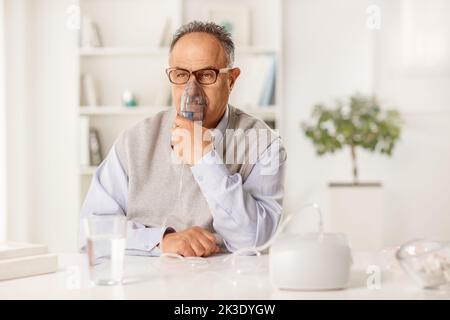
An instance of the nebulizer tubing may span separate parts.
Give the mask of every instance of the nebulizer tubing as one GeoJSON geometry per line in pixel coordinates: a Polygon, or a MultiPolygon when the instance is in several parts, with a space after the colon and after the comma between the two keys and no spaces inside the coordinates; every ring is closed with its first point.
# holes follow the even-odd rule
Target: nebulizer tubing
{"type": "MultiPolygon", "coordinates": [[[[262,252],[270,247],[281,234],[282,234],[286,227],[293,218],[301,214],[305,210],[309,208],[315,209],[318,215],[319,221],[318,223],[319,227],[319,237],[323,236],[324,225],[322,212],[319,205],[313,202],[314,203],[308,203],[300,207],[297,212],[286,217],[286,219],[277,227],[276,231],[273,235],[267,242],[260,246],[252,247],[247,247],[239,249],[235,251],[230,255],[221,261],[226,262],[231,261],[231,266],[234,267],[236,266],[236,260],[238,256],[241,256],[249,253],[258,256],[260,256],[262,252]]],[[[177,258],[173,262],[178,263],[182,261],[189,263],[191,267],[201,266],[203,267],[209,264],[208,260],[202,257],[185,257],[178,254],[170,253],[164,253],[159,257],[164,258],[164,257],[177,258]]]]}
{"type": "MultiPolygon", "coordinates": [[[[173,264],[178,263],[188,263],[191,267],[202,266],[208,265],[210,263],[202,257],[185,257],[179,254],[175,253],[168,253],[163,252],[163,243],[161,239],[160,246],[161,253],[159,259],[161,260],[167,258],[175,258],[173,259],[167,259],[166,261],[173,264]]],[[[184,163],[179,167],[181,168],[180,173],[180,178],[178,192],[177,200],[174,206],[175,210],[174,211],[175,213],[178,205],[180,210],[184,209],[183,208],[181,194],[183,186],[183,179],[184,163]]],[[[168,227],[167,222],[170,216],[165,218],[163,225],[163,229],[167,229],[165,228],[168,227]]]]}
{"type": "Polygon", "coordinates": [[[314,202],[305,204],[299,208],[297,212],[286,217],[286,219],[280,224],[271,238],[267,242],[260,246],[242,248],[235,251],[229,256],[222,261],[225,262],[231,259],[231,265],[234,266],[236,265],[236,258],[246,253],[252,253],[256,255],[256,256],[260,256],[263,251],[269,248],[280,235],[284,230],[288,224],[293,218],[297,216],[305,210],[309,208],[314,208],[318,214],[319,220],[319,237],[322,237],[323,233],[323,216],[320,207],[317,203],[314,202]]]}
{"type": "MultiPolygon", "coordinates": [[[[161,260],[167,258],[175,258],[165,260],[169,263],[188,263],[191,267],[204,266],[210,264],[207,260],[201,257],[185,257],[179,254],[175,253],[163,253],[163,243],[161,239],[160,246],[161,253],[159,259],[161,260]]],[[[183,208],[181,194],[183,186],[183,178],[184,164],[181,164],[180,177],[177,200],[174,206],[175,210],[177,208],[177,204],[181,204],[178,209],[182,210],[183,208]]],[[[166,229],[167,225],[167,221],[170,216],[166,217],[163,223],[163,229],[166,229]]]]}
{"type": "MultiPolygon", "coordinates": [[[[208,98],[200,84],[196,81],[195,77],[187,82],[181,97],[179,115],[192,121],[203,122],[205,111],[208,105],[208,98]]],[[[163,245],[161,240],[160,245],[161,253],[159,258],[175,258],[174,262],[187,261],[192,266],[209,264],[207,260],[201,257],[185,257],[176,253],[163,253],[163,245]]],[[[180,212],[183,208],[183,205],[181,196],[183,185],[183,174],[185,165],[183,162],[180,167],[180,177],[177,200],[174,206],[174,215],[178,204],[180,212]]],[[[166,217],[163,223],[163,228],[167,227],[167,221],[169,217],[166,217]]]]}

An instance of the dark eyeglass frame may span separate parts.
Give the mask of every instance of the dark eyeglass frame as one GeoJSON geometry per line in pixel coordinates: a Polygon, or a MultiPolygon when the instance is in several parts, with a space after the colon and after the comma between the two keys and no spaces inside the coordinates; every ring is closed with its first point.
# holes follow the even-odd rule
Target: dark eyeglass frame
{"type": "Polygon", "coordinates": [[[182,68],[178,68],[172,67],[173,68],[168,68],[165,70],[170,82],[173,84],[178,85],[182,85],[187,83],[190,79],[192,74],[194,74],[194,76],[198,83],[204,85],[211,85],[217,82],[218,75],[222,73],[226,73],[233,69],[234,68],[223,68],[219,69],[215,68],[210,68],[210,67],[197,70],[193,71],[190,71],[182,68]],[[190,74],[186,81],[181,83],[177,83],[172,81],[170,75],[171,71],[177,71],[175,70],[184,71],[190,74]],[[199,72],[203,72],[207,70],[210,71],[214,71],[215,75],[215,77],[214,82],[210,83],[203,83],[198,80],[197,75],[199,72]]]}

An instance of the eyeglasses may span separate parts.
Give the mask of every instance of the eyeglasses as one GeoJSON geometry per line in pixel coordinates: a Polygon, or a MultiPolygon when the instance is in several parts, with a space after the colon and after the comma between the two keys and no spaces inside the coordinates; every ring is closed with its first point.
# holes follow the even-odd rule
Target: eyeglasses
{"type": "Polygon", "coordinates": [[[209,85],[214,84],[217,80],[218,75],[221,73],[225,73],[229,72],[232,68],[223,68],[219,69],[211,68],[207,68],[194,71],[190,71],[185,69],[177,68],[167,68],[166,73],[168,76],[170,82],[174,84],[180,85],[185,84],[189,81],[191,74],[193,74],[199,84],[205,85],[209,85]]]}

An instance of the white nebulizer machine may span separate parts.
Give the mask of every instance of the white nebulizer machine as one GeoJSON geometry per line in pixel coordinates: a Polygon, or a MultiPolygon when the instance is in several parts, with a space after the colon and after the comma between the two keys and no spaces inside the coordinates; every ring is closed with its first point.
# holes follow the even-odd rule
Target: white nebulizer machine
{"type": "Polygon", "coordinates": [[[279,289],[302,290],[330,290],[346,288],[350,277],[351,269],[353,262],[350,244],[345,234],[339,233],[329,233],[323,231],[322,215],[320,209],[317,204],[312,204],[304,207],[314,207],[319,215],[319,227],[317,232],[289,233],[283,231],[285,226],[293,216],[292,214],[287,218],[273,239],[269,251],[269,266],[271,282],[279,289]]]}
{"type": "Polygon", "coordinates": [[[303,205],[295,214],[289,215],[280,225],[270,240],[260,247],[242,249],[235,252],[232,257],[243,253],[252,251],[258,255],[264,250],[269,249],[269,273],[271,282],[276,288],[292,290],[327,290],[342,289],[346,287],[348,283],[353,262],[350,244],[345,234],[324,232],[322,214],[319,206],[315,203],[303,205]],[[291,229],[288,233],[286,228],[293,218],[308,208],[313,208],[317,212],[319,220],[317,232],[295,232],[291,229]]]}

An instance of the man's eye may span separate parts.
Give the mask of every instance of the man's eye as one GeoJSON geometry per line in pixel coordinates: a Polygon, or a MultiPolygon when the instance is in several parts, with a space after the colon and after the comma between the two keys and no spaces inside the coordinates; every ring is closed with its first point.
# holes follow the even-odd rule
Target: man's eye
{"type": "Polygon", "coordinates": [[[175,76],[178,78],[183,78],[187,76],[187,74],[185,73],[180,73],[175,76]]]}
{"type": "Polygon", "coordinates": [[[204,79],[208,79],[212,78],[212,75],[209,73],[201,73],[200,76],[200,78],[204,79]]]}

